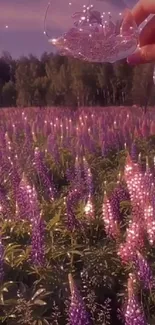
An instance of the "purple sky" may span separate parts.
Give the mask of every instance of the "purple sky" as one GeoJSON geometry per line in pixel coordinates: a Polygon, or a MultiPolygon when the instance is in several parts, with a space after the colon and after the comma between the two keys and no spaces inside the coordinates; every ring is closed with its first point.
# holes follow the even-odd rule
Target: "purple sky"
{"type": "MultiPolygon", "coordinates": [[[[9,51],[13,57],[18,57],[22,55],[27,55],[30,53],[39,56],[45,51],[50,52],[52,49],[45,36],[43,33],[43,26],[44,14],[47,6],[48,0],[0,0],[1,7],[0,8],[0,54],[3,51],[9,51]]],[[[71,21],[68,7],[69,1],[73,3],[72,7],[73,12],[80,10],[79,3],[84,4],[84,0],[56,0],[53,3],[53,8],[49,11],[49,15],[47,21],[51,31],[50,32],[51,38],[57,35],[59,29],[63,29],[64,32],[67,25],[71,26],[71,21]],[[50,22],[53,20],[53,23],[50,22]]],[[[106,0],[110,5],[104,4],[103,10],[110,10],[114,7],[110,3],[119,3],[119,7],[117,6],[119,10],[121,6],[122,0],[106,0]]],[[[104,0],[98,0],[98,5],[101,9],[104,0]]]]}

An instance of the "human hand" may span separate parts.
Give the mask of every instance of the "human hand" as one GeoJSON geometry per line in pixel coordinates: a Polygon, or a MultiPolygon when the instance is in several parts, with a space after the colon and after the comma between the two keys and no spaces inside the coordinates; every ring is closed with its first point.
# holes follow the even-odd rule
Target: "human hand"
{"type": "MultiPolygon", "coordinates": [[[[140,39],[139,48],[136,50],[137,51],[127,58],[127,62],[132,65],[145,63],[154,62],[155,62],[155,16],[153,16],[147,23],[143,29],[140,34],[140,39]]],[[[132,10],[132,14],[135,21],[138,26],[150,15],[155,13],[155,0],[139,0],[138,2],[132,10]]]]}

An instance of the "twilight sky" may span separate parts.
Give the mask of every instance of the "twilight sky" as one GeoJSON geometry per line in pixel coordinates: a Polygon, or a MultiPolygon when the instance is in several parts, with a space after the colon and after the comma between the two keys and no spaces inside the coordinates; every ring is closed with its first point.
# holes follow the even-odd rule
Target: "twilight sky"
{"type": "MultiPolygon", "coordinates": [[[[4,51],[9,51],[12,56],[17,58],[22,55],[27,55],[30,53],[39,56],[45,51],[50,52],[52,49],[45,36],[43,33],[43,24],[45,12],[47,6],[48,0],[0,0],[0,54],[4,51]]],[[[52,10],[50,9],[48,18],[47,19],[48,27],[50,27],[50,36],[54,37],[57,35],[59,30],[62,29],[65,31],[67,24],[71,25],[71,20],[69,20],[69,10],[71,10],[71,6],[67,7],[70,1],[72,2],[72,7],[73,12],[80,10],[79,3],[84,4],[84,0],[55,0],[53,1],[52,10]],[[53,23],[50,22],[53,20],[53,23]]],[[[111,6],[111,2],[112,3],[116,4],[117,8],[121,10],[123,0],[97,0],[101,2],[99,5],[101,9],[101,4],[105,2],[103,10],[114,10],[114,6],[111,6]],[[107,6],[106,3],[110,3],[107,6]]],[[[136,0],[128,1],[133,3],[137,1],[136,0]]]]}

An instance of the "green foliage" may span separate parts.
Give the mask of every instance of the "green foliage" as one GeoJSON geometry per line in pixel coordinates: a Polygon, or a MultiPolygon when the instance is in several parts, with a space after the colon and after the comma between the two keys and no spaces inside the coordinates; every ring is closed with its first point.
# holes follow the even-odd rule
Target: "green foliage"
{"type": "Polygon", "coordinates": [[[155,105],[153,77],[153,64],[148,64],[138,67],[130,67],[125,61],[121,61],[112,65],[107,63],[103,64],[93,64],[70,58],[62,57],[56,55],[44,53],[40,60],[32,55],[28,57],[23,57],[16,61],[12,59],[8,53],[4,53],[0,61],[1,78],[0,83],[0,107],[17,106],[21,107],[36,106],[42,107],[47,106],[69,106],[73,107],[82,106],[98,106],[121,105],[129,105],[136,104],[141,106],[145,111],[148,105],[155,105]]]}

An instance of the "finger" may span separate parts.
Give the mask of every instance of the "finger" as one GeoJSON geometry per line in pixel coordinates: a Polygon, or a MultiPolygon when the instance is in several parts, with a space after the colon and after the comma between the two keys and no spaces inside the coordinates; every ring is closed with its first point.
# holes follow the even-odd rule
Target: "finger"
{"type": "Polygon", "coordinates": [[[154,14],[155,14],[155,1],[153,0],[140,0],[134,7],[132,10],[132,14],[134,18],[137,25],[140,25],[149,15],[154,14]]]}
{"type": "Polygon", "coordinates": [[[140,48],[133,54],[127,58],[127,62],[132,65],[148,63],[153,62],[155,62],[155,44],[150,44],[152,45],[146,45],[140,48]]]}
{"type": "Polygon", "coordinates": [[[140,47],[150,44],[155,44],[155,16],[153,16],[152,19],[150,19],[143,29],[140,35],[140,47]]]}

